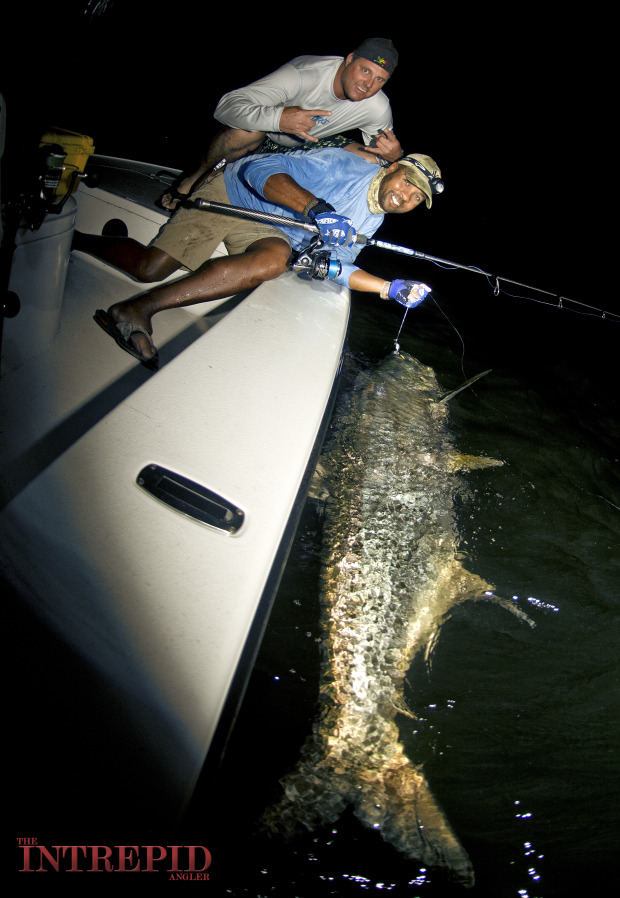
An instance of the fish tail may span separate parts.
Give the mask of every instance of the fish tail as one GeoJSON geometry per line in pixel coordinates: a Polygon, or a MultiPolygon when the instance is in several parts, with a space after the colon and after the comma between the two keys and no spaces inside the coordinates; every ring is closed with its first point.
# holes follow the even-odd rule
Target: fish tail
{"type": "Polygon", "coordinates": [[[474,884],[473,866],[433,795],[422,771],[414,766],[403,752],[401,745],[386,746],[386,753],[392,759],[380,768],[363,768],[354,764],[341,765],[336,756],[331,754],[321,739],[314,737],[307,742],[296,767],[281,780],[282,794],[263,814],[260,823],[262,830],[270,835],[291,838],[304,831],[313,831],[336,822],[349,805],[361,824],[381,833],[383,840],[410,860],[430,866],[443,868],[451,879],[467,887],[474,884]]]}
{"type": "Polygon", "coordinates": [[[430,866],[443,868],[451,879],[466,887],[474,885],[473,867],[467,853],[454,833],[434,796],[422,771],[414,766],[405,755],[395,764],[390,765],[378,777],[376,771],[369,772],[368,785],[356,803],[355,814],[364,824],[378,830],[384,840],[409,859],[430,866]]]}
{"type": "Polygon", "coordinates": [[[264,811],[260,823],[261,829],[270,834],[291,838],[304,830],[311,831],[332,823],[340,817],[349,802],[348,796],[349,786],[344,771],[338,773],[326,755],[320,741],[311,737],[302,750],[302,754],[296,765],[280,782],[282,793],[278,799],[264,811]]]}

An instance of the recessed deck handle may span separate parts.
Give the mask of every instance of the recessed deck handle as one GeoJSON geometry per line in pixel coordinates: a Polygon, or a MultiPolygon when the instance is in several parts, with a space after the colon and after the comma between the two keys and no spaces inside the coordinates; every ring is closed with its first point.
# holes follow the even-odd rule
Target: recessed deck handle
{"type": "Polygon", "coordinates": [[[244,512],[231,502],[207,488],[175,472],[155,464],[149,464],[140,471],[136,481],[138,485],[157,499],[165,503],[173,509],[202,523],[232,534],[238,532],[244,522],[244,512]]]}

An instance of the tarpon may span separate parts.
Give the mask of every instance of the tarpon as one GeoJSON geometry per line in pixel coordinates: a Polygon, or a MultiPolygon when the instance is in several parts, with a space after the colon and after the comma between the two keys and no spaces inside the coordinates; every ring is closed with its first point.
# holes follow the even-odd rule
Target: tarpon
{"type": "Polygon", "coordinates": [[[494,459],[459,455],[448,431],[447,410],[433,370],[400,351],[357,377],[336,416],[336,424],[319,461],[326,490],[323,531],[321,678],[318,716],[297,765],[281,782],[285,793],[262,817],[266,829],[290,835],[300,824],[309,830],[334,822],[349,804],[362,823],[380,832],[383,838],[412,861],[447,868],[451,877],[468,886],[473,884],[472,864],[433,796],[420,765],[406,755],[395,718],[400,713],[411,714],[404,701],[404,677],[415,655],[433,644],[443,620],[458,603],[492,594],[494,588],[466,570],[457,557],[458,534],[453,498],[460,485],[457,471],[502,464],[494,459]]]}

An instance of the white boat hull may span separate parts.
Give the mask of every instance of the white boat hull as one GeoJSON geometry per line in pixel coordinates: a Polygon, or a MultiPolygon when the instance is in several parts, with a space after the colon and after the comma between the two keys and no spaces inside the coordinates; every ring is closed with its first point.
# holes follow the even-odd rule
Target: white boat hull
{"type": "Polygon", "coordinates": [[[266,620],[328,416],[339,372],[349,315],[349,292],[333,283],[303,280],[290,273],[262,286],[211,321],[178,310],[160,315],[154,324],[163,367],[153,375],[120,350],[91,319],[95,309],[143,288],[105,266],[74,252],[68,272],[60,334],[43,352],[2,377],[2,402],[14,435],[2,452],[4,507],[0,515],[1,561],[6,579],[35,614],[94,670],[104,689],[113,689],[129,716],[139,720],[143,741],[169,771],[174,784],[173,812],[182,814],[209,752],[221,752],[266,620]],[[191,518],[150,495],[138,483],[141,470],[156,463],[232,502],[243,511],[243,525],[233,534],[191,518]],[[176,352],[176,340],[189,345],[176,352]]]}

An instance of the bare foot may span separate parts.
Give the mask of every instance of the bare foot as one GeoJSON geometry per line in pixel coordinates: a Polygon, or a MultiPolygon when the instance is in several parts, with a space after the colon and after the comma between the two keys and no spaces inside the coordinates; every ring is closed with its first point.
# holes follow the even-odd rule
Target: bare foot
{"type": "Polygon", "coordinates": [[[155,359],[158,354],[151,338],[137,329],[141,328],[152,335],[152,329],[150,317],[142,311],[140,301],[137,299],[118,303],[110,307],[108,311],[114,320],[116,324],[124,323],[136,328],[128,337],[134,348],[144,360],[155,359]]]}

